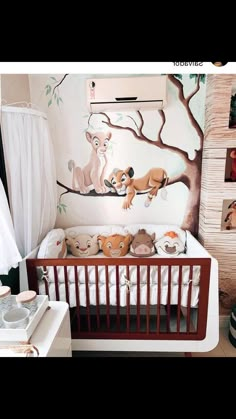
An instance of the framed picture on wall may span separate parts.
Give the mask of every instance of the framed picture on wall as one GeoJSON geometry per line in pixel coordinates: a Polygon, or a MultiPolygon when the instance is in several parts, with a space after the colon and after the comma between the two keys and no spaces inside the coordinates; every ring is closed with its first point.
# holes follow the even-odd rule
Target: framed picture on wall
{"type": "Polygon", "coordinates": [[[236,182],[236,147],[234,148],[228,148],[226,152],[226,156],[225,173],[225,182],[236,182]]]}
{"type": "Polygon", "coordinates": [[[229,128],[234,129],[236,129],[236,81],[234,81],[232,85],[231,97],[230,106],[229,124],[229,128]]]}
{"type": "Polygon", "coordinates": [[[235,199],[231,199],[223,200],[222,213],[221,226],[221,230],[225,230],[232,231],[236,232],[236,197],[235,195],[235,199]]]}

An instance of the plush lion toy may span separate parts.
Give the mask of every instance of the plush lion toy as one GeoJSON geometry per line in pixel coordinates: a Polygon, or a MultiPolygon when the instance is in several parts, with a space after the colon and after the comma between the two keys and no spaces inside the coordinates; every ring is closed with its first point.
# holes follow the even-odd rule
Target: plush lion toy
{"type": "Polygon", "coordinates": [[[79,257],[85,257],[94,255],[98,253],[99,249],[99,247],[97,239],[97,235],[91,236],[88,234],[80,234],[75,237],[66,237],[66,243],[68,247],[68,249],[74,256],[79,257]]]}
{"type": "Polygon", "coordinates": [[[119,257],[124,256],[128,253],[129,247],[129,245],[132,239],[132,235],[129,234],[125,236],[118,234],[114,234],[106,237],[101,235],[97,237],[101,248],[105,256],[112,257],[119,257]]]}

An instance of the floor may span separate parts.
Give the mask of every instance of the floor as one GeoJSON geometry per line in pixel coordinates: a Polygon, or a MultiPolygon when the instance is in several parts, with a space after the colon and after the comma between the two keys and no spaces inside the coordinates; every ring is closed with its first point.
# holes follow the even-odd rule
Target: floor
{"type": "MultiPolygon", "coordinates": [[[[236,349],[230,342],[228,338],[228,328],[223,326],[220,330],[220,336],[219,343],[216,348],[211,351],[204,353],[196,352],[198,353],[192,353],[192,357],[236,357],[236,349]]],[[[184,357],[183,353],[148,353],[133,352],[129,353],[119,352],[81,352],[73,351],[73,357],[95,357],[93,356],[100,357],[184,357]]]]}
{"type": "Polygon", "coordinates": [[[221,328],[220,329],[220,336],[219,343],[216,348],[209,352],[205,353],[193,353],[192,356],[195,357],[236,357],[236,349],[230,342],[228,338],[228,328],[223,327],[221,328]]]}

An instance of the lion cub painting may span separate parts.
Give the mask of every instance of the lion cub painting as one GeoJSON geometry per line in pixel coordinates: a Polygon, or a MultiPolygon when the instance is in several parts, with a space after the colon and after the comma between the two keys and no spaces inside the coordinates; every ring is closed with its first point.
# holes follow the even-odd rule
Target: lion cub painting
{"type": "Polygon", "coordinates": [[[167,174],[165,170],[161,168],[153,168],[148,171],[143,177],[137,179],[133,178],[134,172],[133,167],[128,167],[126,170],[114,169],[107,180],[104,181],[106,186],[115,190],[119,196],[127,194],[123,202],[122,208],[127,209],[131,208],[132,202],[136,194],[139,190],[141,192],[148,191],[148,195],[144,205],[147,207],[151,204],[152,200],[157,194],[158,190],[161,186],[166,187],[168,180],[167,174]]]}

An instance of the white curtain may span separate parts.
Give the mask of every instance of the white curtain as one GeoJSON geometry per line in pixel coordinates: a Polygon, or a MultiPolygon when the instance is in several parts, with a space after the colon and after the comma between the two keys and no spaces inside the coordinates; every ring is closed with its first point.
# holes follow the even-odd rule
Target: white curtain
{"type": "Polygon", "coordinates": [[[26,256],[29,252],[37,246],[49,230],[53,228],[56,220],[57,204],[56,172],[52,142],[48,127],[48,123],[46,115],[38,111],[28,108],[24,108],[9,106],[2,106],[2,111],[1,120],[4,154],[5,159],[11,211],[14,225],[17,245],[22,257],[26,256]]]}
{"type": "Polygon", "coordinates": [[[18,266],[18,262],[22,260],[21,256],[18,250],[15,239],[15,235],[13,227],[12,220],[4,188],[0,178],[0,275],[7,275],[10,269],[14,266],[14,268],[18,266]]]}

